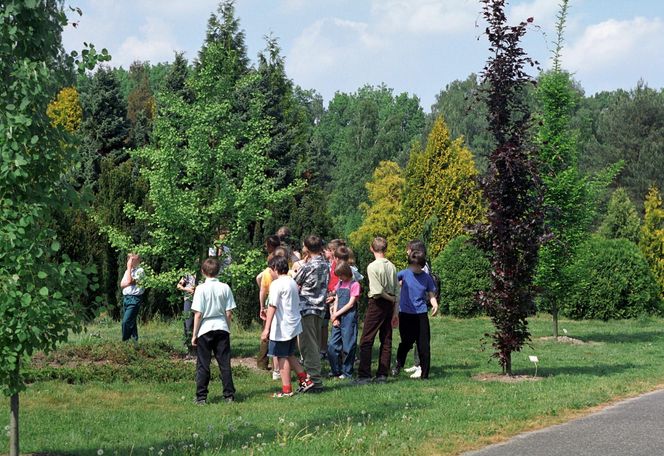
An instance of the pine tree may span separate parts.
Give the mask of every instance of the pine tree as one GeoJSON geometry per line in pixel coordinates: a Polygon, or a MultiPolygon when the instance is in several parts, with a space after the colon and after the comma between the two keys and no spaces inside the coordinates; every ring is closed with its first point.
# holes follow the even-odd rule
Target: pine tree
{"type": "Polygon", "coordinates": [[[625,189],[621,187],[614,191],[609,202],[606,214],[598,230],[598,234],[608,239],[615,239],[624,238],[638,244],[639,238],[641,221],[636,208],[625,189]]]}
{"type": "Polygon", "coordinates": [[[373,174],[371,179],[366,185],[369,203],[363,203],[360,207],[364,215],[361,226],[348,237],[357,252],[366,251],[368,247],[376,236],[386,237],[388,244],[387,257],[396,262],[400,255],[398,249],[397,236],[401,227],[402,195],[405,182],[403,172],[397,163],[392,161],[381,161],[373,174]]]}
{"type": "Polygon", "coordinates": [[[134,87],[128,95],[127,102],[127,117],[130,123],[129,136],[128,141],[134,147],[140,147],[149,143],[155,110],[155,102],[148,78],[149,72],[149,64],[138,61],[131,63],[129,75],[134,87]]]}
{"type": "Polygon", "coordinates": [[[403,225],[400,235],[399,245],[403,248],[408,241],[415,238],[424,238],[428,245],[428,255],[432,258],[437,257],[452,238],[464,233],[464,229],[481,221],[484,217],[484,207],[481,191],[477,183],[478,173],[472,155],[465,145],[463,137],[452,139],[444,121],[442,117],[436,120],[430,134],[424,151],[413,149],[405,174],[405,186],[403,200],[403,225]]]}
{"type": "Polygon", "coordinates": [[[189,66],[187,60],[182,52],[175,52],[175,58],[164,80],[164,89],[168,92],[178,95],[187,101],[191,101],[191,92],[187,86],[187,80],[189,76],[189,66]]]}
{"type": "Polygon", "coordinates": [[[639,245],[651,268],[659,284],[664,298],[664,208],[660,194],[656,187],[651,187],[645,201],[645,212],[644,221],[641,229],[641,233],[639,245]]]}

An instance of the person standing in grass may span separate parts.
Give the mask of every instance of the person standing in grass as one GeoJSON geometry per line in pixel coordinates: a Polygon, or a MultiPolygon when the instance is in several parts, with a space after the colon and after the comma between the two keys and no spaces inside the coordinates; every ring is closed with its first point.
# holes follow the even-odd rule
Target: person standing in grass
{"type": "Polygon", "coordinates": [[[291,382],[291,370],[295,371],[298,378],[299,387],[297,392],[305,392],[314,387],[314,383],[308,376],[295,355],[295,350],[297,346],[297,336],[302,333],[299,293],[298,287],[294,280],[288,275],[289,268],[287,259],[282,256],[274,256],[269,262],[269,266],[277,276],[270,285],[268,302],[269,302],[264,329],[261,335],[261,341],[269,342],[268,355],[275,357],[273,362],[278,363],[280,375],[282,382],[282,391],[274,394],[276,398],[291,397],[293,393],[291,382]]]}
{"type": "Polygon", "coordinates": [[[193,296],[197,282],[194,274],[185,274],[178,283],[176,288],[183,293],[183,299],[184,329],[185,344],[188,350],[189,356],[195,355],[195,351],[190,344],[191,337],[193,333],[193,313],[191,312],[191,308],[193,296]]]}
{"type": "Polygon", "coordinates": [[[375,379],[376,383],[384,383],[387,379],[389,372],[391,360],[392,328],[398,324],[398,295],[399,291],[396,268],[384,255],[387,248],[387,240],[382,237],[376,237],[372,242],[370,249],[376,259],[366,268],[369,280],[369,301],[365,317],[363,331],[360,340],[360,361],[358,372],[357,384],[365,384],[371,382],[372,349],[375,337],[379,335],[380,342],[379,361],[375,379]]]}
{"type": "Polygon", "coordinates": [[[357,343],[358,323],[357,305],[360,294],[360,284],[354,279],[352,269],[346,261],[338,261],[336,266],[335,273],[339,278],[339,282],[335,291],[335,300],[331,309],[331,319],[333,323],[332,333],[328,345],[328,359],[331,369],[330,376],[345,379],[352,378],[357,343]]]}
{"type": "MultiPolygon", "coordinates": [[[[270,284],[273,278],[273,273],[268,266],[263,271],[256,276],[256,280],[259,287],[259,316],[262,321],[265,321],[267,308],[266,303],[269,291],[270,284]]],[[[267,353],[268,347],[266,342],[261,340],[257,357],[257,367],[260,369],[269,370],[267,353]]],[[[265,249],[268,255],[267,262],[273,257],[275,250],[280,247],[280,241],[277,235],[269,235],[265,241],[265,249]]],[[[274,373],[277,369],[277,365],[273,363],[273,379],[274,373]]]]}
{"type": "Polygon", "coordinates": [[[430,329],[427,302],[432,305],[432,316],[436,315],[439,307],[435,296],[436,288],[433,280],[429,274],[423,270],[426,264],[426,257],[423,251],[413,249],[408,258],[409,267],[399,272],[397,277],[401,284],[398,321],[401,340],[398,348],[396,365],[391,373],[396,377],[405,363],[407,355],[415,342],[418,350],[421,370],[420,378],[427,379],[430,371],[430,329]]]}
{"type": "Polygon", "coordinates": [[[137,322],[137,318],[143,299],[145,289],[139,284],[145,275],[144,270],[140,267],[141,257],[134,253],[129,253],[127,257],[126,269],[120,283],[122,289],[123,301],[123,316],[121,325],[122,331],[122,340],[126,341],[132,338],[136,343],[138,339],[137,322]]]}
{"type": "Polygon", "coordinates": [[[322,322],[325,310],[326,295],[329,277],[329,266],[321,255],[323,247],[321,239],[317,236],[311,235],[304,240],[304,245],[309,254],[308,260],[300,267],[295,275],[294,280],[300,288],[299,296],[303,330],[299,337],[300,350],[304,361],[304,368],[309,374],[314,384],[311,392],[318,392],[322,390],[320,346],[322,322]]]}
{"type": "Polygon", "coordinates": [[[197,287],[194,293],[192,308],[194,315],[194,325],[191,345],[197,348],[196,395],[195,403],[201,405],[206,404],[210,377],[210,365],[213,353],[219,366],[223,388],[223,396],[227,402],[234,402],[235,391],[231,369],[231,353],[230,334],[231,312],[236,306],[233,294],[229,286],[225,283],[220,282],[217,278],[221,268],[220,262],[215,258],[209,258],[204,261],[201,270],[205,278],[205,282],[197,287]]]}

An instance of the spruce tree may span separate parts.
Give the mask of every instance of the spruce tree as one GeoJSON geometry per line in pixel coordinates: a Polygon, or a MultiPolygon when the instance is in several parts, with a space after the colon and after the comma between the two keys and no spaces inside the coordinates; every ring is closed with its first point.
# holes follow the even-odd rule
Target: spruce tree
{"type": "Polygon", "coordinates": [[[463,137],[452,139],[444,119],[439,117],[432,128],[424,151],[413,148],[405,174],[405,186],[403,200],[403,224],[400,234],[400,245],[402,249],[408,241],[415,238],[428,240],[428,254],[432,259],[439,255],[450,240],[464,233],[465,228],[480,222],[484,217],[484,209],[482,194],[477,182],[478,173],[472,155],[465,145],[463,137]]]}
{"type": "Polygon", "coordinates": [[[127,117],[130,123],[128,143],[133,147],[140,147],[149,143],[152,128],[152,124],[155,111],[155,102],[149,81],[149,64],[138,61],[131,63],[129,75],[134,87],[128,95],[127,102],[127,117]]]}
{"type": "Polygon", "coordinates": [[[187,60],[182,52],[175,52],[175,58],[164,80],[164,87],[165,91],[178,95],[184,99],[184,100],[191,101],[191,93],[187,86],[187,80],[189,76],[189,66],[187,60]]]}

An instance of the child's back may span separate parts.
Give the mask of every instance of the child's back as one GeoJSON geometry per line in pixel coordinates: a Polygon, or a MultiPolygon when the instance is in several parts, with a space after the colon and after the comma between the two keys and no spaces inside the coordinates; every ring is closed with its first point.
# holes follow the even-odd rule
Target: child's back
{"type": "Polygon", "coordinates": [[[269,302],[276,308],[275,320],[270,329],[270,340],[279,341],[289,340],[298,335],[302,332],[300,308],[299,295],[299,290],[295,281],[290,277],[286,275],[282,275],[275,279],[270,286],[269,302]]]}

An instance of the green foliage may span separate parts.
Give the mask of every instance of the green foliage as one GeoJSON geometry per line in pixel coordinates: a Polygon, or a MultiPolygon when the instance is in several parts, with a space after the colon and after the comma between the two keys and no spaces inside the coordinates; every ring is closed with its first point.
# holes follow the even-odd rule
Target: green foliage
{"type": "Polygon", "coordinates": [[[488,157],[494,146],[493,139],[490,134],[486,117],[487,113],[486,101],[482,98],[477,75],[472,73],[464,80],[456,80],[450,83],[436,95],[436,100],[431,109],[431,113],[427,118],[427,135],[431,130],[436,120],[442,116],[448,125],[452,137],[456,138],[463,137],[465,145],[472,151],[480,173],[486,172],[488,165],[488,157]]]}
{"type": "Polygon", "coordinates": [[[609,93],[601,93],[588,100],[586,115],[587,136],[585,140],[584,160],[587,167],[592,170],[598,170],[620,161],[624,161],[624,167],[617,179],[617,185],[625,188],[632,201],[640,202],[651,186],[664,187],[664,161],[661,153],[664,139],[664,91],[649,88],[643,81],[639,81],[636,87],[629,92],[622,90],[609,93]]]}
{"type": "Polygon", "coordinates": [[[631,241],[637,243],[639,239],[641,221],[636,208],[634,204],[631,200],[625,188],[618,188],[613,193],[609,202],[606,214],[598,230],[598,233],[608,239],[616,239],[623,238],[631,241]]]}
{"type": "Polygon", "coordinates": [[[342,237],[346,237],[361,225],[362,215],[360,204],[367,202],[367,191],[365,185],[380,162],[384,160],[396,160],[405,163],[412,143],[421,133],[424,123],[424,114],[417,97],[411,97],[405,93],[395,96],[392,90],[383,85],[378,87],[364,86],[354,94],[337,93],[330,102],[328,109],[322,119],[318,128],[323,147],[322,153],[330,155],[328,163],[322,161],[321,166],[324,176],[330,176],[326,190],[330,195],[328,208],[334,224],[334,231],[342,237]]]}
{"type": "Polygon", "coordinates": [[[81,173],[82,183],[95,187],[100,171],[100,164],[101,158],[125,146],[128,138],[129,128],[125,101],[121,98],[119,84],[112,70],[103,67],[98,69],[81,91],[81,101],[83,108],[83,122],[81,128],[83,159],[81,165],[81,173]]]}
{"type": "Polygon", "coordinates": [[[225,242],[232,250],[233,264],[223,278],[231,283],[238,298],[239,317],[246,325],[255,315],[255,293],[253,279],[264,261],[260,245],[253,242],[257,227],[270,216],[270,207],[277,206],[293,195],[295,188],[291,186],[278,187],[279,181],[271,172],[277,164],[270,156],[271,134],[275,119],[267,113],[268,101],[260,88],[262,75],[251,69],[238,67],[246,58],[238,23],[232,16],[234,8],[226,2],[221,8],[223,17],[211,19],[211,25],[196,68],[190,80],[193,102],[187,102],[177,94],[165,93],[158,96],[158,110],[154,128],[155,144],[131,152],[132,157],[141,164],[140,174],[149,184],[146,203],[141,206],[130,202],[124,205],[123,213],[136,224],[146,227],[147,235],[137,240],[125,227],[112,222],[103,224],[103,229],[113,246],[122,251],[135,250],[146,258],[146,285],[154,289],[172,292],[183,270],[192,270],[222,229],[230,231],[225,242]]]}
{"type": "Polygon", "coordinates": [[[413,148],[405,173],[405,185],[403,196],[402,228],[399,234],[400,242],[400,250],[405,251],[405,246],[408,241],[416,238],[425,240],[430,258],[436,258],[451,239],[463,233],[466,227],[476,224],[483,219],[485,211],[482,194],[477,182],[478,173],[471,153],[464,145],[463,138],[452,139],[444,119],[440,118],[435,122],[424,151],[413,148]]]}
{"type": "Polygon", "coordinates": [[[192,94],[191,93],[187,86],[187,80],[189,76],[189,65],[182,52],[176,52],[173,63],[170,67],[164,81],[164,90],[171,93],[178,95],[186,100],[190,100],[192,94]]]}
{"type": "Polygon", "coordinates": [[[466,318],[478,315],[481,311],[478,297],[481,292],[485,293],[489,290],[491,283],[490,277],[491,267],[489,260],[483,252],[471,242],[469,236],[458,236],[450,241],[440,255],[435,258],[432,263],[432,269],[440,277],[440,305],[446,312],[455,317],[466,318]]]}
{"type": "Polygon", "coordinates": [[[634,318],[642,314],[651,314],[662,310],[661,294],[657,282],[644,257],[637,245],[626,239],[606,239],[595,236],[580,246],[572,263],[565,269],[564,274],[568,277],[569,285],[563,297],[564,301],[563,306],[565,315],[577,319],[600,319],[604,320],[615,319],[634,318]]]}
{"type": "MultiPolygon", "coordinates": [[[[80,298],[89,291],[89,270],[85,270],[66,255],[60,253],[61,245],[50,224],[54,213],[76,202],[72,188],[61,177],[63,172],[77,160],[74,148],[68,146],[72,141],[64,129],[55,129],[46,113],[49,102],[55,98],[62,75],[54,71],[56,61],[72,61],[73,57],[62,56],[61,33],[68,20],[59,2],[41,4],[37,2],[7,1],[0,10],[0,112],[0,155],[2,159],[0,169],[0,320],[3,326],[0,336],[0,388],[5,395],[14,395],[25,387],[21,364],[37,350],[53,350],[58,342],[66,340],[71,330],[76,331],[81,328],[80,298]]],[[[93,69],[98,56],[88,48],[83,53],[80,67],[93,69]]]]}
{"type": "Polygon", "coordinates": [[[150,86],[148,77],[149,71],[149,64],[136,61],[130,66],[129,75],[133,82],[134,88],[128,95],[127,100],[127,118],[130,123],[129,136],[128,141],[134,147],[141,147],[149,143],[155,110],[155,100],[150,86]]]}
{"type": "Polygon", "coordinates": [[[645,208],[645,212],[644,221],[641,230],[639,245],[648,263],[660,286],[660,290],[664,293],[664,209],[659,191],[656,187],[652,187],[648,193],[644,204],[645,208]]]}
{"type": "Polygon", "coordinates": [[[580,93],[575,89],[570,75],[560,68],[560,54],[562,50],[563,34],[569,1],[563,0],[558,18],[556,46],[554,50],[552,70],[541,75],[536,91],[536,96],[540,106],[539,120],[536,140],[539,147],[539,170],[544,190],[544,221],[551,237],[540,249],[535,282],[541,289],[539,309],[551,312],[553,319],[553,336],[558,337],[558,300],[567,287],[562,271],[570,262],[578,245],[589,235],[591,225],[596,216],[599,198],[617,172],[617,168],[611,168],[597,176],[587,176],[578,169],[578,131],[571,127],[572,117],[580,98],[580,93]]]}
{"type": "Polygon", "coordinates": [[[402,170],[396,162],[390,161],[381,161],[373,174],[372,178],[366,185],[368,192],[369,204],[365,203],[361,205],[364,216],[361,226],[350,235],[349,239],[356,251],[365,251],[376,236],[381,236],[386,238],[388,242],[388,249],[385,255],[394,261],[402,255],[398,252],[397,237],[401,226],[402,194],[405,181],[402,170]]]}
{"type": "Polygon", "coordinates": [[[47,108],[47,114],[54,126],[58,127],[60,126],[70,133],[77,131],[81,124],[82,120],[82,109],[77,90],[73,87],[66,87],[59,92],[55,100],[50,103],[47,108]]]}

